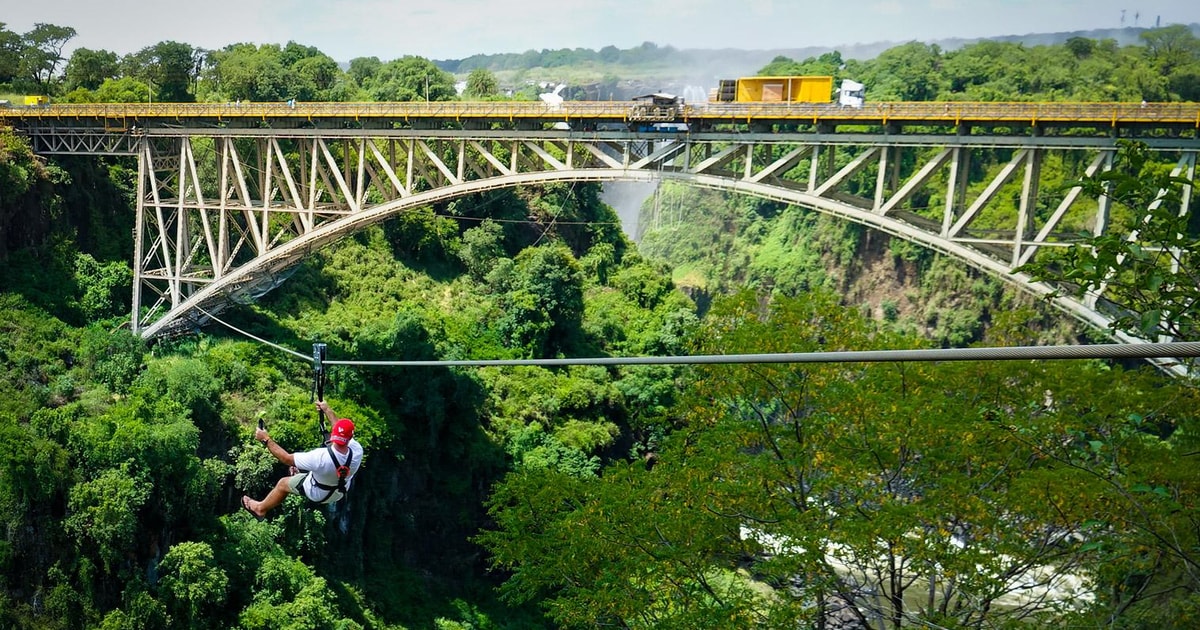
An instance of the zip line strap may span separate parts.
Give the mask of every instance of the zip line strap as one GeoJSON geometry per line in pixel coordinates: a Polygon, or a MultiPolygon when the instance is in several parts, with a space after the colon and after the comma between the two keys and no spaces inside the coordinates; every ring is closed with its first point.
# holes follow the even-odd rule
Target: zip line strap
{"type": "MultiPolygon", "coordinates": [[[[324,365],[326,354],[326,344],[322,343],[313,343],[313,390],[318,401],[324,402],[324,388],[326,377],[326,373],[324,365]]],[[[319,434],[322,441],[326,440],[328,433],[325,422],[325,414],[321,409],[317,409],[317,421],[319,434]]]]}
{"type": "Polygon", "coordinates": [[[326,373],[324,367],[326,352],[326,344],[320,343],[313,343],[313,350],[312,360],[313,368],[313,390],[316,395],[318,401],[323,401],[326,373]]]}

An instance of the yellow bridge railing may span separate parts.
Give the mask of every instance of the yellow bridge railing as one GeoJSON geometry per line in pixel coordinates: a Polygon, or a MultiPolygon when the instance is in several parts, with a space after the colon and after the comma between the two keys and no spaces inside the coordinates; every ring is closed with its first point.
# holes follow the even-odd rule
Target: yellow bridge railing
{"type": "MultiPolygon", "coordinates": [[[[345,119],[562,120],[637,120],[639,104],[620,101],[569,101],[564,103],[447,101],[443,102],[327,102],[125,103],[50,104],[45,106],[0,108],[0,122],[9,123],[62,120],[175,120],[294,119],[345,119]]],[[[904,102],[875,102],[856,109],[831,103],[708,103],[685,104],[676,109],[678,122],[780,120],[880,123],[897,122],[925,122],[937,124],[979,123],[1079,123],[1093,125],[1151,124],[1200,128],[1200,103],[1148,103],[904,102]]]]}
{"type": "Polygon", "coordinates": [[[697,108],[696,118],[717,118],[845,120],[953,123],[965,122],[982,123],[1025,123],[1034,124],[1042,122],[1104,124],[1137,123],[1181,125],[1200,127],[1200,103],[1099,103],[959,102],[876,102],[858,108],[842,107],[835,104],[773,103],[708,103],[697,108]]]}

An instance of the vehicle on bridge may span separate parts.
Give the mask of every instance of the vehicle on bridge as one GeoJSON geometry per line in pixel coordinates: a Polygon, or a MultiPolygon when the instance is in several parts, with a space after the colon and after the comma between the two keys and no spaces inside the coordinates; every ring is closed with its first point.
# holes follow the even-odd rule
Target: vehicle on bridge
{"type": "Polygon", "coordinates": [[[653,93],[633,98],[633,105],[629,118],[634,121],[655,122],[673,122],[682,117],[684,110],[684,98],[664,93],[653,93]]]}
{"type": "Polygon", "coordinates": [[[838,104],[845,107],[862,108],[865,98],[865,86],[861,83],[848,79],[844,79],[841,83],[838,92],[838,104]]]}
{"type": "Polygon", "coordinates": [[[709,102],[783,102],[828,103],[832,101],[833,87],[833,76],[755,76],[721,80],[718,87],[710,92],[709,102]]]}
{"type": "Polygon", "coordinates": [[[17,97],[18,101],[15,103],[9,100],[0,100],[0,107],[7,108],[32,107],[44,107],[49,106],[50,102],[48,97],[43,95],[27,95],[17,97]]]}

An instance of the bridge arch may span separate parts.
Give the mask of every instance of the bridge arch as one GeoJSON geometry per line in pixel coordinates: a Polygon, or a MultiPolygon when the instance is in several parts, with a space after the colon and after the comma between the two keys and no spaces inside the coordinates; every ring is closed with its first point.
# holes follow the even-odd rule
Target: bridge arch
{"type": "Polygon", "coordinates": [[[142,337],[151,338],[178,327],[206,321],[210,312],[214,314],[223,308],[223,302],[236,302],[262,294],[278,285],[286,270],[311,253],[340,239],[408,211],[431,204],[498,189],[561,182],[654,181],[655,175],[644,172],[634,172],[623,176],[618,172],[575,170],[570,171],[543,172],[476,180],[443,187],[368,207],[360,212],[324,223],[220,277],[204,284],[151,323],[138,329],[142,337]]]}
{"type": "MultiPolygon", "coordinates": [[[[1051,191],[1039,186],[1043,158],[1055,150],[1085,152],[1088,176],[1109,168],[1117,146],[1114,137],[994,137],[990,136],[786,133],[683,133],[581,132],[569,130],[315,130],[239,129],[171,130],[151,129],[136,138],[134,149],[139,166],[133,329],[147,338],[203,322],[228,303],[263,293],[280,283],[288,268],[317,248],[408,209],[498,188],[572,181],[675,181],[802,206],[870,227],[956,258],[1041,296],[1052,294],[1054,289],[1015,271],[1042,248],[1067,246],[1078,231],[1064,227],[1070,213],[1099,233],[1112,228],[1104,199],[1080,205],[1081,190],[1051,191]],[[999,149],[1011,156],[980,192],[968,195],[966,174],[974,153],[999,149]],[[937,216],[921,215],[908,207],[916,192],[938,186],[946,203],[937,216]],[[874,181],[873,190],[848,191],[847,181],[874,181]],[[1020,198],[1015,209],[996,200],[1014,194],[1020,198]],[[991,213],[987,229],[975,230],[976,219],[991,213]]],[[[1057,296],[1055,303],[1076,318],[1110,333],[1101,295],[1083,301],[1057,296]]],[[[1198,140],[1186,138],[1153,146],[1177,159],[1175,173],[1194,180],[1198,140]]],[[[1118,341],[1137,344],[1138,339],[1117,333],[1118,341]]],[[[1186,213],[1189,194],[1179,212],[1186,213]]]]}
{"type": "MultiPolygon", "coordinates": [[[[220,307],[213,304],[247,291],[254,293],[262,290],[262,284],[255,279],[264,276],[277,276],[309,254],[346,236],[415,208],[500,188],[563,182],[653,181],[669,180],[725,192],[744,194],[812,209],[905,239],[952,257],[1039,295],[1050,295],[1055,287],[1030,280],[1028,276],[1013,271],[1004,264],[954,242],[892,218],[878,215],[846,203],[790,189],[726,177],[664,171],[628,170],[581,170],[546,171],[472,181],[451,185],[373,206],[358,213],[328,222],[277,248],[198,290],[142,331],[143,336],[152,337],[185,319],[204,320],[206,310],[218,311],[220,307]]],[[[1056,301],[1065,311],[1102,330],[1111,321],[1077,300],[1059,297],[1056,301]]]]}
{"type": "Polygon", "coordinates": [[[749,195],[802,207],[856,223],[949,256],[1040,297],[1049,297],[1054,304],[1079,320],[1107,333],[1116,335],[1121,342],[1134,343],[1138,340],[1121,333],[1113,333],[1109,328],[1112,319],[1080,301],[1069,297],[1056,295],[1056,287],[1044,282],[1035,281],[1029,275],[1015,270],[1010,262],[998,260],[937,233],[927,231],[893,217],[878,214],[846,202],[779,187],[718,177],[678,175],[671,175],[666,177],[710,189],[749,195]]]}

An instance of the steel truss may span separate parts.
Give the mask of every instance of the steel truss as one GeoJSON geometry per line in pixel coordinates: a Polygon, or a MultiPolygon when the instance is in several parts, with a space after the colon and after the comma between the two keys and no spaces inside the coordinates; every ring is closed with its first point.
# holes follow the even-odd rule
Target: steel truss
{"type": "MultiPolygon", "coordinates": [[[[1054,291],[1016,271],[1041,251],[1077,243],[1081,231],[1097,234],[1116,228],[1105,199],[1085,199],[1080,189],[1054,190],[1042,184],[1046,161],[1089,175],[1111,168],[1116,143],[1109,139],[1020,138],[822,134],[672,134],[357,130],[293,132],[266,130],[232,132],[225,130],[173,132],[158,130],[135,138],[139,172],[132,328],[147,338],[203,322],[230,301],[248,300],[278,285],[297,261],[321,246],[408,209],[487,190],[556,181],[671,180],[764,197],[829,213],[944,252],[1043,295],[1054,291]],[[1002,166],[968,178],[987,153],[991,163],[1000,155],[1002,166]]],[[[1059,306],[1097,327],[1107,327],[1112,311],[1099,294],[1080,302],[1060,297],[1059,306]]],[[[1154,147],[1170,154],[1178,174],[1194,180],[1198,143],[1193,139],[1154,147]]],[[[1192,191],[1187,189],[1178,212],[1188,214],[1192,191]]]]}

